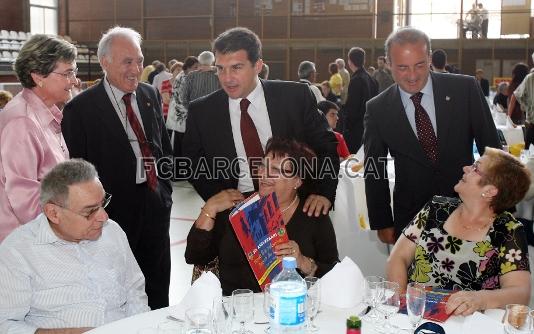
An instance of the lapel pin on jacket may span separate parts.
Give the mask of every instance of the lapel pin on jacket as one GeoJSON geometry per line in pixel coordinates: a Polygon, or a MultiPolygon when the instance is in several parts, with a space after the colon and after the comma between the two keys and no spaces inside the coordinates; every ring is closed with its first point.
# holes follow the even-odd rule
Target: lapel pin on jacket
{"type": "Polygon", "coordinates": [[[146,102],[148,108],[149,107],[151,106],[150,102],[146,102]]]}
{"type": "Polygon", "coordinates": [[[450,101],[450,97],[448,96],[445,97],[446,101],[450,101]]]}

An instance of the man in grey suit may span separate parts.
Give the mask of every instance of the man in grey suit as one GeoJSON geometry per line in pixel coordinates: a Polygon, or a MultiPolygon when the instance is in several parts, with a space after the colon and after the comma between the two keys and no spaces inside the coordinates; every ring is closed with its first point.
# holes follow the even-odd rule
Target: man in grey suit
{"type": "Polygon", "coordinates": [[[501,148],[487,102],[473,77],[452,74],[430,73],[430,40],[424,32],[407,26],[394,32],[386,40],[385,51],[396,83],[368,102],[364,121],[365,179],[367,204],[371,228],[378,231],[378,236],[382,242],[393,244],[406,225],[433,195],[456,196],[453,187],[462,176],[462,167],[473,164],[473,139],[482,155],[486,146],[501,148]],[[395,187],[393,193],[393,213],[391,209],[390,189],[385,166],[388,151],[395,160],[395,187]]]}

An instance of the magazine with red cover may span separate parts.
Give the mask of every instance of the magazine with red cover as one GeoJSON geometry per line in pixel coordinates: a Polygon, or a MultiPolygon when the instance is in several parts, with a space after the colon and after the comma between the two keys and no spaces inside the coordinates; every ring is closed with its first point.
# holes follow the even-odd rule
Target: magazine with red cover
{"type": "MultiPolygon", "coordinates": [[[[430,287],[426,287],[426,299],[425,308],[424,319],[444,323],[451,315],[446,313],[446,305],[448,300],[451,295],[457,291],[436,288],[430,287]]],[[[402,296],[400,308],[399,312],[407,315],[407,309],[405,296],[402,296]]]]}
{"type": "Polygon", "coordinates": [[[275,193],[274,192],[264,197],[260,197],[257,193],[252,195],[239,205],[230,213],[229,220],[243,250],[258,282],[262,290],[266,284],[270,282],[282,269],[281,260],[278,259],[274,253],[274,247],[279,244],[284,243],[289,241],[275,193]]]}

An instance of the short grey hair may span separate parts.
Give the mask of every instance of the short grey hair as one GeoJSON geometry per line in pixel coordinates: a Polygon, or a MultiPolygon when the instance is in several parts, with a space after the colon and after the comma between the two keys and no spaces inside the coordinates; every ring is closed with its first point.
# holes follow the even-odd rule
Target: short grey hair
{"type": "Polygon", "coordinates": [[[32,88],[37,85],[32,78],[30,73],[36,73],[47,77],[56,67],[58,62],[72,63],[76,59],[77,53],[76,47],[72,44],[55,36],[51,36],[42,34],[38,34],[32,36],[29,40],[24,43],[14,63],[13,68],[22,86],[26,88],[32,88]]]}
{"type": "Polygon", "coordinates": [[[303,61],[299,64],[298,71],[298,77],[301,79],[308,79],[314,71],[315,73],[316,71],[315,65],[313,62],[309,61],[303,61]]]}
{"type": "Polygon", "coordinates": [[[401,27],[389,35],[385,42],[385,53],[389,62],[391,62],[390,50],[392,45],[395,44],[403,45],[406,44],[415,44],[420,42],[424,42],[427,47],[427,51],[429,55],[432,53],[431,48],[431,43],[429,38],[427,34],[420,30],[412,27],[401,27]]]}
{"type": "Polygon", "coordinates": [[[71,159],[60,163],[50,170],[44,177],[40,185],[40,204],[43,206],[48,203],[53,203],[64,206],[68,206],[69,186],[76,184],[95,180],[98,176],[96,169],[92,164],[82,159],[71,159]]]}
{"type": "Polygon", "coordinates": [[[200,65],[209,66],[213,65],[215,58],[214,54],[210,51],[204,51],[199,54],[198,59],[200,65]]]}
{"type": "Polygon", "coordinates": [[[345,63],[344,59],[341,58],[337,58],[336,61],[335,61],[338,66],[342,68],[345,68],[345,63]]]}
{"type": "Polygon", "coordinates": [[[97,57],[101,63],[103,57],[107,57],[108,60],[111,61],[110,51],[113,40],[118,37],[126,38],[131,40],[141,47],[142,39],[141,35],[136,31],[130,28],[116,26],[112,28],[105,32],[102,36],[98,44],[97,57]]]}

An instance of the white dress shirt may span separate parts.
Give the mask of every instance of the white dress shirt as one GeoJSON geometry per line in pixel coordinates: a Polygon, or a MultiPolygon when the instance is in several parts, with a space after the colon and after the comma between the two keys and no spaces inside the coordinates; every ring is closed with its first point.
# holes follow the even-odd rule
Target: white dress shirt
{"type": "MultiPolygon", "coordinates": [[[[241,193],[254,191],[254,189],[246,154],[241,134],[240,127],[241,114],[240,105],[241,98],[235,99],[229,98],[229,104],[230,118],[235,148],[239,160],[240,176],[238,182],[238,189],[241,193]]],[[[266,142],[272,137],[271,125],[268,113],[262,84],[257,77],[255,88],[246,98],[251,102],[247,110],[257,130],[263,151],[265,151],[266,142]]]]}
{"type": "Polygon", "coordinates": [[[131,251],[125,234],[118,224],[111,220],[105,223],[101,237],[95,241],[69,242],[59,238],[52,230],[45,215],[41,213],[37,218],[13,231],[0,245],[0,333],[33,333],[39,328],[95,327],[136,314],[149,311],[144,277],[131,251]]]}
{"type": "MultiPolygon", "coordinates": [[[[128,118],[127,120],[126,106],[123,100],[122,101],[123,96],[127,94],[116,87],[110,84],[106,77],[104,79],[104,86],[107,94],[126,132],[129,142],[136,157],[136,184],[140,184],[146,182],[146,174],[144,166],[140,161],[142,161],[142,154],[137,137],[130,124],[128,118]]],[[[136,116],[144,131],[144,127],[143,122],[136,99],[136,92],[134,91],[131,98],[131,106],[136,116]]]]}

